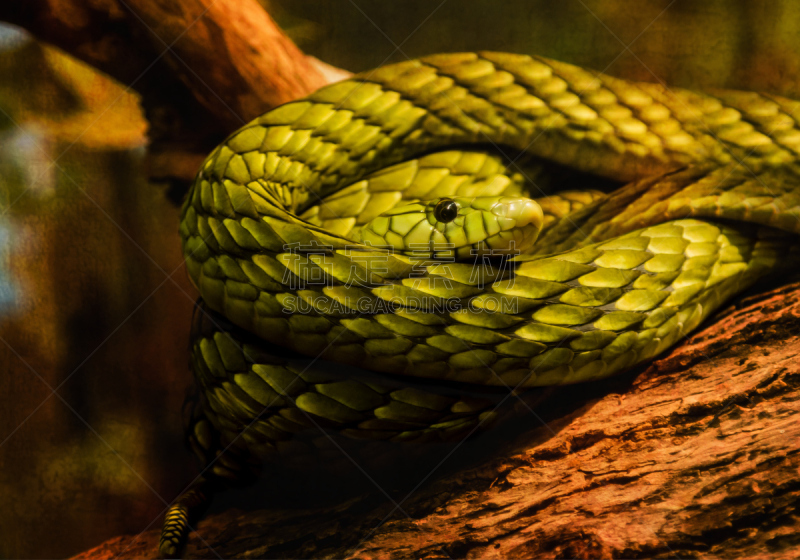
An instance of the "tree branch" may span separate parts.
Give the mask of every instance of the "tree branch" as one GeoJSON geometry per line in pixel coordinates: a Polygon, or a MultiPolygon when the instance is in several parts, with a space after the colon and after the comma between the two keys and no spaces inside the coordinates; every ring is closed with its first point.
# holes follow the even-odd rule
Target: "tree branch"
{"type": "Polygon", "coordinates": [[[0,2],[0,19],[21,26],[43,41],[50,43],[107,74],[138,92],[150,125],[151,157],[149,168],[153,177],[191,179],[204,156],[229,133],[272,107],[308,94],[334,79],[340,79],[348,74],[304,55],[280,29],[256,1],[185,0],[166,2],[147,0],[31,0],[24,2],[0,2]]]}

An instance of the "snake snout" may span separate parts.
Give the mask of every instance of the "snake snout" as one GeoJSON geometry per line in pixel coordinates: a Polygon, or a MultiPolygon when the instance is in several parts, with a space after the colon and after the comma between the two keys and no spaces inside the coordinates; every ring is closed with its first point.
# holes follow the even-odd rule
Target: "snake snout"
{"type": "Polygon", "coordinates": [[[492,213],[500,218],[513,219],[514,223],[513,227],[525,227],[530,226],[535,228],[541,230],[544,220],[543,212],[541,206],[533,200],[521,197],[502,197],[492,210],[492,213]]]}
{"type": "MultiPolygon", "coordinates": [[[[489,210],[496,221],[499,231],[488,236],[482,244],[488,249],[490,254],[501,255],[513,255],[527,252],[532,247],[539,235],[544,225],[544,215],[541,206],[532,199],[521,197],[500,197],[489,210]]],[[[486,230],[491,229],[487,224],[486,230]]]]}

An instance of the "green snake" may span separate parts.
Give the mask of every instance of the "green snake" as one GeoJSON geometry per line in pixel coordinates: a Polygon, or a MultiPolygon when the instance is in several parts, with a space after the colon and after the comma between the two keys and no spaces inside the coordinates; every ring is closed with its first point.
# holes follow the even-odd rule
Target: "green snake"
{"type": "Polygon", "coordinates": [[[621,372],[670,348],[729,298],[788,260],[800,231],[799,103],[773,95],[733,91],[701,93],[621,80],[542,57],[485,52],[429,56],[368,71],[267,112],[231,135],[206,159],[185,201],[179,226],[188,272],[204,301],[195,320],[191,360],[202,398],[192,411],[189,441],[208,469],[168,512],[161,545],[163,555],[177,554],[193,510],[205,501],[214,480],[241,480],[249,456],[291,455],[296,435],[320,425],[352,438],[398,441],[428,441],[462,437],[496,416],[492,401],[481,398],[480,387],[522,388],[590,381],[621,372]],[[344,372],[273,355],[258,341],[347,366],[344,372]],[[563,189],[559,179],[563,170],[573,170],[580,188],[563,189]],[[607,194],[596,189],[610,183],[624,185],[607,194]],[[448,391],[430,389],[431,381],[448,387],[448,391]]]}

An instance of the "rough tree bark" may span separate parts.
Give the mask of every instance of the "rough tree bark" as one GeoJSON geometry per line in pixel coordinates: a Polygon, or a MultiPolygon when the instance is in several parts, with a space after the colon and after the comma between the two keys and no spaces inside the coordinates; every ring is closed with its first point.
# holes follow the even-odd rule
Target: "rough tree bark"
{"type": "MultiPolygon", "coordinates": [[[[718,316],[703,330],[643,370],[603,382],[554,390],[537,414],[541,418],[494,455],[430,481],[401,505],[408,517],[397,512],[383,520],[392,507],[371,495],[356,495],[334,506],[226,512],[209,517],[198,525],[206,545],[193,536],[187,557],[577,557],[796,557],[799,549],[800,447],[800,284],[794,283],[746,299],[718,316]]],[[[138,90],[151,125],[152,176],[190,179],[201,157],[232,129],[278,103],[306,94],[330,79],[279,31],[255,0],[223,2],[184,0],[165,3],[142,0],[32,0],[22,3],[0,3],[0,19],[15,23],[138,90]]],[[[155,556],[158,530],[116,538],[82,554],[79,558],[155,556]]]]}

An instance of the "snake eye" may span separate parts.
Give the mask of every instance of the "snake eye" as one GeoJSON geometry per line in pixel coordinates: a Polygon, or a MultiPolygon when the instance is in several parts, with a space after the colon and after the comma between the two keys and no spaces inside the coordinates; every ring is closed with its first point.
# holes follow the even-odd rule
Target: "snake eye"
{"type": "Polygon", "coordinates": [[[447,223],[452,221],[457,217],[459,208],[456,202],[451,199],[444,198],[435,205],[434,212],[434,216],[438,221],[447,223]]]}

